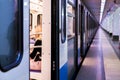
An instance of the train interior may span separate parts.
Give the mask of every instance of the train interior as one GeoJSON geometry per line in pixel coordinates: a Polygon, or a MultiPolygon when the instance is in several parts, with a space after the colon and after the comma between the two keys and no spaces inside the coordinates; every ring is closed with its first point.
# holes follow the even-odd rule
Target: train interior
{"type": "Polygon", "coordinates": [[[51,57],[50,51],[51,45],[50,47],[51,43],[50,41],[51,37],[50,39],[51,33],[51,22],[50,18],[51,20],[50,14],[51,16],[50,9],[51,11],[50,6],[50,1],[46,1],[44,0],[44,3],[43,0],[30,0],[30,24],[29,28],[30,30],[29,34],[30,38],[29,36],[30,44],[30,54],[29,52],[30,56],[30,78],[35,79],[41,79],[50,80],[50,64],[51,60],[50,56],[51,57]]]}

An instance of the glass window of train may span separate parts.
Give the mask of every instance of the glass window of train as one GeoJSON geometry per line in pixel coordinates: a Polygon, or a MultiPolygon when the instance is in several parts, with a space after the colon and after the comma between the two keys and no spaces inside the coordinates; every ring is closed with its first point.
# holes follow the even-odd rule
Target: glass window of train
{"type": "MultiPolygon", "coordinates": [[[[37,17],[37,25],[35,29],[35,32],[38,33],[42,32],[42,14],[38,14],[37,17]]],[[[41,37],[41,36],[42,35],[38,36],[41,37]]]]}
{"type": "Polygon", "coordinates": [[[30,12],[30,32],[32,29],[32,20],[33,16],[30,12]]]}
{"type": "Polygon", "coordinates": [[[67,7],[67,11],[68,13],[72,13],[72,7],[68,2],[67,7]]]}
{"type": "Polygon", "coordinates": [[[73,37],[75,34],[75,30],[74,32],[75,28],[75,21],[74,17],[72,17],[68,16],[68,20],[67,24],[68,22],[67,31],[67,36],[69,37],[73,37]]]}
{"type": "Polygon", "coordinates": [[[73,6],[68,3],[67,10],[68,15],[67,19],[68,17],[67,21],[68,19],[67,25],[68,23],[67,30],[67,36],[70,38],[74,36],[75,34],[75,11],[73,7],[71,7],[73,6]]]}
{"type": "Polygon", "coordinates": [[[19,64],[20,64],[22,58],[23,52],[23,46],[22,48],[23,42],[23,38],[22,40],[23,33],[22,26],[23,28],[22,17],[23,19],[22,14],[22,0],[0,0],[0,6],[1,4],[0,8],[1,12],[0,13],[0,37],[1,35],[0,40],[1,40],[0,43],[0,67],[2,71],[7,71],[11,69],[19,64]]]}
{"type": "Polygon", "coordinates": [[[73,6],[68,3],[67,6],[67,13],[69,13],[73,16],[75,16],[75,10],[73,6]]]}
{"type": "Polygon", "coordinates": [[[37,25],[40,25],[40,15],[41,14],[37,15],[37,25]]]}

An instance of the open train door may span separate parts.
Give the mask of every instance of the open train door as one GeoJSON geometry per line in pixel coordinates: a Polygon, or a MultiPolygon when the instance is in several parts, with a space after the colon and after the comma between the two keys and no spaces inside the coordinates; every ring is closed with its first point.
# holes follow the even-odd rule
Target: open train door
{"type": "Polygon", "coordinates": [[[29,52],[30,56],[30,80],[51,80],[51,0],[30,0],[30,29],[29,27],[30,31],[30,54],[29,52]]]}

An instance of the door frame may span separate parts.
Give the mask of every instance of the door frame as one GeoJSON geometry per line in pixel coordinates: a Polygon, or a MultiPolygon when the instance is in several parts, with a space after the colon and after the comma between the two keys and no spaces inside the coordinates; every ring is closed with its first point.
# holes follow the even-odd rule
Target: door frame
{"type": "Polygon", "coordinates": [[[51,80],[59,80],[59,0],[51,0],[51,80]]]}

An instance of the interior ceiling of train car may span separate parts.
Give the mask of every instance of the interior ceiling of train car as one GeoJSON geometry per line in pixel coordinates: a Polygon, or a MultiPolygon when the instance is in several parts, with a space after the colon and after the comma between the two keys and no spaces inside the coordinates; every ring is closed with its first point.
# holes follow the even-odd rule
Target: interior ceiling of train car
{"type": "MultiPolygon", "coordinates": [[[[81,0],[83,3],[88,9],[92,14],[92,15],[96,17],[95,18],[99,23],[100,19],[100,13],[102,13],[101,10],[101,4],[102,0],[81,0]]],[[[120,4],[120,0],[106,0],[105,3],[104,9],[103,12],[102,19],[101,20],[105,19],[104,18],[111,9],[113,6],[117,4],[118,6],[120,4]]]]}

